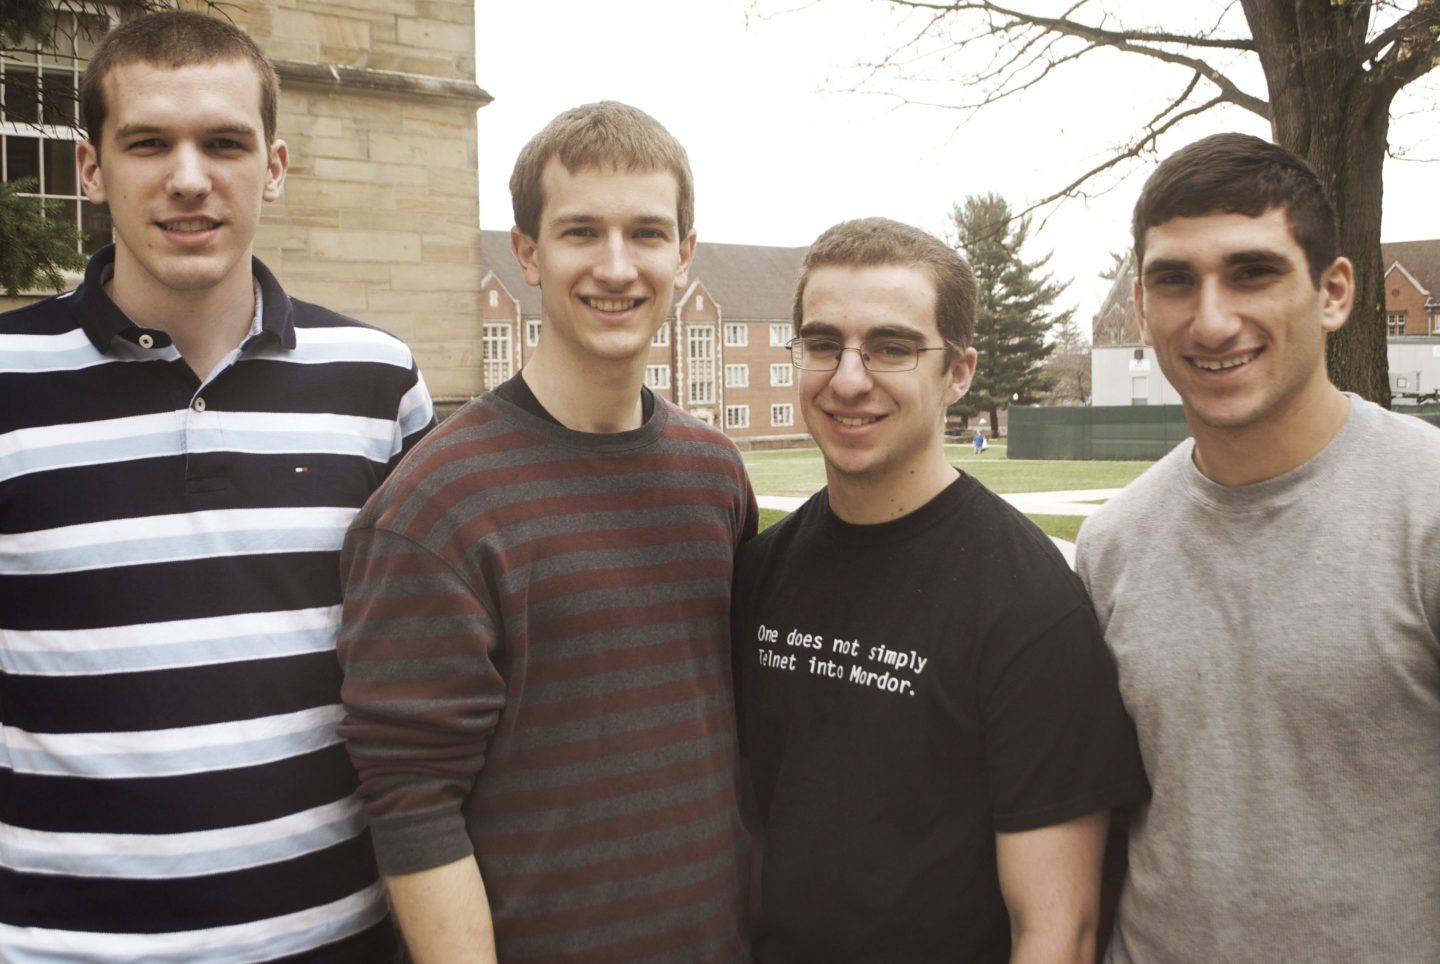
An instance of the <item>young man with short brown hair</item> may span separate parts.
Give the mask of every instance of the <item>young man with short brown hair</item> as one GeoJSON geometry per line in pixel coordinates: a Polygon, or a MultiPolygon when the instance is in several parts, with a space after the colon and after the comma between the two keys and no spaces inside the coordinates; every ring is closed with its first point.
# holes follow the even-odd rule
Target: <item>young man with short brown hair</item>
{"type": "Polygon", "coordinates": [[[374,498],[346,538],[346,610],[340,645],[349,715],[344,726],[377,842],[377,852],[407,944],[419,964],[505,960],[739,962],[747,959],[741,924],[746,840],[738,814],[727,620],[733,552],[756,529],[756,507],[738,453],[729,439],[643,388],[649,346],[687,275],[695,244],[688,206],[689,169],[682,149],[654,119],[626,105],[602,103],[569,110],[538,135],[516,165],[512,246],[530,284],[541,288],[542,337],[526,369],[452,416],[374,498]]]}

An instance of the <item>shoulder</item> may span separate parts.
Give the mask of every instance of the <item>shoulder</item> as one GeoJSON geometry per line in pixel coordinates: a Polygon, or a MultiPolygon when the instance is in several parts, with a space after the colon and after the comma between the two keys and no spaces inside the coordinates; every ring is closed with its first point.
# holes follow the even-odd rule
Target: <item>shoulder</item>
{"type": "Polygon", "coordinates": [[[963,540],[967,555],[975,560],[980,570],[973,575],[976,580],[995,579],[991,594],[1006,594],[1006,586],[1023,586],[1032,599],[1030,605],[1042,622],[1088,601],[1071,568],[1051,538],[1017,508],[975,480],[972,493],[962,512],[956,514],[954,523],[967,527],[963,540]]]}
{"type": "Polygon", "coordinates": [[[1351,401],[1360,436],[1360,448],[1378,448],[1388,457],[1392,457],[1402,464],[1412,464],[1416,466],[1440,467],[1440,427],[1415,416],[1386,410],[1371,402],[1352,396],[1351,401]]]}
{"type": "Polygon", "coordinates": [[[657,405],[664,406],[666,414],[666,433],[670,438],[717,446],[734,453],[735,457],[739,459],[739,451],[732,439],[719,429],[695,417],[667,399],[660,398],[657,394],[657,405]]]}
{"type": "Polygon", "coordinates": [[[367,362],[392,365],[409,369],[415,365],[413,354],[405,343],[384,330],[324,307],[291,297],[292,316],[296,337],[296,350],[301,359],[367,362]]]}
{"type": "Polygon", "coordinates": [[[0,335],[48,335],[80,328],[80,320],[75,317],[75,291],[71,290],[0,314],[0,335]]]}
{"type": "Polygon", "coordinates": [[[1181,484],[1182,473],[1193,452],[1193,441],[1185,439],[1107,502],[1084,522],[1077,540],[1077,554],[1083,546],[1092,548],[1113,538],[1123,538],[1126,532],[1142,522],[1146,517],[1173,505],[1181,484]]]}

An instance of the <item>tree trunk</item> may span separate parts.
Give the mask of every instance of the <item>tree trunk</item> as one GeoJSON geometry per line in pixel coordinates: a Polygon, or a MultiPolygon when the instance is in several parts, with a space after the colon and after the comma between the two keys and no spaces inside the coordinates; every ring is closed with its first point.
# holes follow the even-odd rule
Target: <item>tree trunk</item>
{"type": "Polygon", "coordinates": [[[1327,0],[1241,0],[1269,87],[1273,140],[1305,158],[1317,172],[1338,212],[1340,253],[1355,265],[1356,295],[1349,323],[1327,339],[1327,363],[1330,377],[1337,386],[1388,407],[1390,399],[1380,243],[1383,162],[1388,148],[1389,107],[1394,91],[1372,83],[1357,52],[1364,46],[1370,3],[1334,4],[1327,0]]]}

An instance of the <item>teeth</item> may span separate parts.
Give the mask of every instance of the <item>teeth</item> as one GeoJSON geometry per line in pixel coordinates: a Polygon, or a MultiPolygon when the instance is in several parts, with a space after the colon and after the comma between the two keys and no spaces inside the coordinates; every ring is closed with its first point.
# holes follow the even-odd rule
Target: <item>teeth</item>
{"type": "Polygon", "coordinates": [[[163,222],[163,227],[167,230],[183,232],[196,232],[210,229],[217,223],[209,220],[182,220],[178,221],[163,222]]]}
{"type": "Polygon", "coordinates": [[[1246,355],[1222,360],[1192,359],[1192,363],[1203,370],[1212,371],[1219,371],[1224,370],[1248,363],[1258,356],[1258,352],[1251,352],[1246,355]]]}
{"type": "Polygon", "coordinates": [[[865,417],[861,418],[832,415],[831,417],[841,424],[850,427],[857,427],[877,421],[878,417],[865,417]]]}
{"type": "Polygon", "coordinates": [[[629,310],[639,304],[639,299],[611,300],[590,298],[586,301],[597,310],[609,312],[620,312],[629,310]]]}

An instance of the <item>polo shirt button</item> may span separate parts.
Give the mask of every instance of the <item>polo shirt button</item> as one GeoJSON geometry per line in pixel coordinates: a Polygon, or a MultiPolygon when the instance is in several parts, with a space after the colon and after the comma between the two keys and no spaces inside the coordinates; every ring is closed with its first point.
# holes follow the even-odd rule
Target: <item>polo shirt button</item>
{"type": "Polygon", "coordinates": [[[193,410],[198,413],[203,413],[206,409],[206,403],[203,397],[196,397],[192,403],[193,410]]]}
{"type": "Polygon", "coordinates": [[[139,336],[137,340],[140,347],[147,349],[154,348],[154,340],[153,336],[147,333],[144,333],[139,336]]]}

